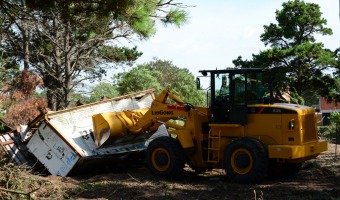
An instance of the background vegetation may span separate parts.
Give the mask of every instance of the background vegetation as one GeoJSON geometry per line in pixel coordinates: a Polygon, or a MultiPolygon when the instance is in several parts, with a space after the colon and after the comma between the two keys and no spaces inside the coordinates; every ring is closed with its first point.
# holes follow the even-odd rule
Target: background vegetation
{"type": "MultiPolygon", "coordinates": [[[[130,48],[121,45],[123,40],[146,40],[154,35],[157,23],[172,24],[179,27],[185,24],[188,18],[188,6],[178,2],[159,0],[149,0],[115,1],[101,0],[94,3],[90,1],[22,1],[5,0],[0,3],[1,42],[0,47],[0,67],[2,108],[7,112],[5,118],[11,125],[28,122],[38,114],[51,110],[59,110],[81,103],[89,103],[100,99],[151,88],[155,88],[156,94],[166,87],[171,87],[186,101],[196,105],[206,105],[204,94],[194,88],[195,79],[187,69],[174,66],[171,61],[156,58],[149,62],[132,67],[135,61],[142,53],[135,47],[130,48]],[[125,66],[130,66],[128,71],[117,73],[108,81],[102,81],[103,76],[125,66]],[[91,83],[91,88],[84,88],[85,83],[91,83]]],[[[236,67],[250,68],[255,67],[271,68],[276,76],[275,84],[278,90],[283,84],[288,84],[293,89],[292,98],[295,103],[310,105],[318,104],[318,97],[325,97],[330,102],[339,101],[340,81],[340,50],[331,51],[315,39],[317,35],[331,35],[332,31],[327,25],[327,20],[323,18],[319,5],[298,0],[283,2],[282,8],[276,11],[276,22],[264,26],[264,32],[259,39],[269,48],[254,54],[252,60],[245,60],[240,56],[233,61],[236,67]]]]}
{"type": "Polygon", "coordinates": [[[326,27],[327,23],[326,19],[322,18],[319,5],[298,0],[286,2],[282,4],[282,9],[275,12],[277,23],[271,23],[268,25],[264,25],[264,32],[260,37],[261,41],[269,48],[253,55],[252,60],[244,60],[241,55],[233,61],[236,67],[252,68],[257,67],[272,69],[275,73],[277,90],[286,84],[295,89],[297,95],[302,97],[307,105],[317,105],[319,96],[327,98],[330,102],[335,100],[340,101],[340,87],[339,72],[340,68],[339,61],[339,49],[332,51],[324,47],[323,43],[316,41],[315,35],[332,35],[332,30],[326,27]]]}
{"type": "MultiPolygon", "coordinates": [[[[59,110],[81,103],[88,103],[123,94],[151,88],[155,88],[157,94],[166,87],[174,89],[182,99],[195,105],[205,105],[205,95],[196,89],[194,76],[186,69],[173,65],[172,61],[157,59],[136,66],[125,72],[115,74],[109,82],[102,81],[103,76],[112,71],[125,66],[131,66],[142,53],[135,47],[130,48],[120,45],[122,40],[147,40],[156,32],[156,23],[172,24],[179,27],[185,24],[188,18],[186,5],[172,1],[156,0],[133,0],[127,1],[111,0],[85,1],[45,0],[1,0],[0,5],[0,94],[1,106],[4,118],[9,125],[27,124],[38,115],[49,110],[59,110]],[[86,81],[91,83],[92,87],[85,94],[79,92],[86,81]]],[[[243,199],[259,199],[265,197],[269,199],[299,198],[304,197],[310,199],[337,199],[339,195],[338,185],[339,181],[339,158],[334,156],[333,152],[326,154],[324,158],[315,162],[308,162],[298,180],[301,182],[288,183],[282,182],[274,184],[239,186],[216,179],[221,173],[211,174],[210,178],[195,176],[198,180],[193,180],[192,176],[183,177],[185,181],[177,183],[157,179],[153,180],[145,173],[130,174],[125,172],[120,176],[116,173],[90,179],[86,176],[75,179],[58,177],[54,180],[35,174],[30,169],[23,166],[18,167],[7,160],[1,149],[0,154],[0,197],[4,199],[12,199],[47,198],[51,199],[116,197],[122,199],[141,197],[161,199],[180,199],[192,197],[196,199],[236,199],[242,195],[243,199]],[[300,188],[308,183],[308,188],[300,188]]],[[[276,11],[276,22],[264,26],[264,32],[259,39],[269,48],[253,55],[252,60],[245,60],[240,56],[234,60],[235,67],[253,68],[260,67],[274,69],[278,89],[284,84],[289,84],[293,89],[296,102],[314,105],[319,97],[326,97],[330,102],[339,101],[340,81],[340,48],[334,51],[325,48],[323,44],[316,41],[315,35],[331,35],[332,31],[327,25],[327,21],[323,18],[318,5],[297,0],[282,3],[282,9],[276,11]]],[[[336,125],[339,121],[339,113],[333,113],[330,118],[331,125],[320,130],[329,139],[336,137],[336,125]]]]}

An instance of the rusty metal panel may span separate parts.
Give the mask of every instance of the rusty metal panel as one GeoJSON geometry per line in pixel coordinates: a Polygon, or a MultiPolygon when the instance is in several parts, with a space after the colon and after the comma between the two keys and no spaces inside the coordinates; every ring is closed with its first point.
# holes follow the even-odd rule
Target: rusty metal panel
{"type": "Polygon", "coordinates": [[[18,138],[14,138],[16,137],[13,132],[8,132],[10,133],[4,133],[0,135],[0,143],[2,147],[11,159],[16,163],[20,165],[21,164],[23,164],[28,163],[27,159],[26,159],[21,150],[21,148],[24,148],[17,143],[18,142],[18,138]]]}

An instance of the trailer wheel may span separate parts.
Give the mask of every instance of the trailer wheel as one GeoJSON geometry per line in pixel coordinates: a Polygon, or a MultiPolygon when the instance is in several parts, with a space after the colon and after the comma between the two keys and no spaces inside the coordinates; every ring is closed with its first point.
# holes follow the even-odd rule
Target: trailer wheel
{"type": "Polygon", "coordinates": [[[240,138],[231,142],[226,148],[224,154],[224,166],[228,176],[235,182],[244,183],[252,183],[257,182],[263,179],[267,174],[267,167],[268,163],[267,152],[264,146],[257,140],[253,138],[240,138]]]}
{"type": "Polygon", "coordinates": [[[146,153],[146,164],[152,174],[165,178],[179,178],[183,170],[185,162],[185,157],[184,153],[180,144],[177,140],[170,137],[160,137],[153,140],[148,146],[146,153]]]}

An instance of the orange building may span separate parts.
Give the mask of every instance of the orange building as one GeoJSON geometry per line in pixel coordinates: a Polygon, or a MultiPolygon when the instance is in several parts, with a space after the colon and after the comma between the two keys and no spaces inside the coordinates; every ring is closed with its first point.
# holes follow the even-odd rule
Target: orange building
{"type": "Polygon", "coordinates": [[[328,118],[332,112],[340,112],[340,102],[334,102],[328,103],[326,99],[321,97],[320,99],[319,97],[319,105],[320,113],[322,113],[323,121],[322,120],[322,125],[329,125],[329,123],[330,123],[328,118]]]}

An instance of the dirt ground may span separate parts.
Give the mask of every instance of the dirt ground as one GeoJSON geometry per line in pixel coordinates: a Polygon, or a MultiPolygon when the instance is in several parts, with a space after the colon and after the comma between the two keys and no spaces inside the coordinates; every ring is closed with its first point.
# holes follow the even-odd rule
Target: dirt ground
{"type": "Polygon", "coordinates": [[[75,199],[79,200],[84,199],[140,200],[146,199],[165,200],[228,200],[246,200],[250,199],[255,200],[264,200],[262,199],[277,200],[303,199],[312,200],[331,200],[340,199],[340,145],[329,144],[329,150],[318,156],[318,158],[307,162],[303,165],[302,169],[296,178],[289,180],[267,179],[258,184],[237,184],[229,181],[223,170],[215,170],[197,175],[191,169],[186,169],[184,175],[177,180],[167,180],[151,175],[149,171],[143,167],[129,167],[117,165],[113,166],[102,165],[80,173],[74,174],[68,177],[62,177],[47,175],[36,175],[32,172],[21,169],[12,164],[6,164],[0,167],[0,199],[75,199]],[[24,192],[25,195],[14,193],[19,190],[24,192]]]}
{"type": "Polygon", "coordinates": [[[188,169],[179,180],[165,180],[151,175],[148,170],[142,167],[137,168],[125,167],[107,168],[83,173],[69,177],[64,177],[46,176],[54,185],[59,185],[65,192],[64,198],[75,199],[115,199],[119,200],[146,199],[183,200],[181,199],[192,200],[217,200],[230,199],[235,200],[240,199],[244,200],[251,199],[272,199],[276,200],[303,199],[323,200],[340,199],[340,145],[329,144],[329,150],[321,155],[316,159],[306,162],[297,177],[291,180],[275,180],[269,179],[265,180],[259,184],[239,184],[233,183],[228,179],[223,170],[216,170],[198,175],[188,169]],[[337,152],[334,151],[337,147],[337,152]]]}

